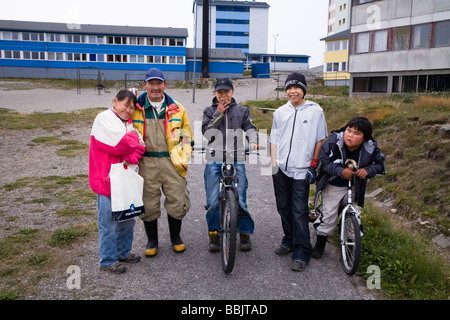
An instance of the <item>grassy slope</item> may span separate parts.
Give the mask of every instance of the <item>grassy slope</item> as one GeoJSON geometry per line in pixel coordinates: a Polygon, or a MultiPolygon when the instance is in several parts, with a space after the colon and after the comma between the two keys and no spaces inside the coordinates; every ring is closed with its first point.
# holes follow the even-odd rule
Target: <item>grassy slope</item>
{"type": "MultiPolygon", "coordinates": [[[[423,96],[414,98],[401,96],[395,97],[360,99],[336,98],[315,99],[324,109],[329,131],[341,128],[354,115],[363,115],[369,118],[374,126],[374,136],[381,150],[386,154],[388,174],[383,177],[378,177],[369,181],[369,191],[382,186],[385,190],[380,196],[382,201],[392,199],[395,212],[382,210],[369,203],[363,211],[363,222],[365,229],[365,236],[363,240],[363,256],[359,270],[360,275],[366,277],[371,275],[365,272],[370,265],[380,266],[381,272],[381,285],[388,298],[407,299],[448,299],[450,295],[450,272],[448,260],[436,251],[430,240],[438,233],[449,235],[450,224],[449,216],[450,192],[448,183],[450,163],[450,135],[438,135],[438,129],[450,123],[450,99],[446,97],[423,96]]],[[[270,130],[272,119],[272,112],[263,113],[258,108],[276,108],[284,104],[286,100],[276,101],[250,101],[246,103],[258,128],[270,130]]]]}

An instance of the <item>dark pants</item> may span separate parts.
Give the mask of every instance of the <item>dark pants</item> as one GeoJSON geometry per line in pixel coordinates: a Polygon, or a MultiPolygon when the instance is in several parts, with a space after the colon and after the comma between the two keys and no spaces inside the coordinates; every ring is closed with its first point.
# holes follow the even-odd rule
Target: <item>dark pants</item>
{"type": "Polygon", "coordinates": [[[310,242],[309,221],[309,209],[308,205],[309,191],[309,184],[304,180],[296,180],[286,176],[280,169],[276,174],[272,176],[273,180],[277,210],[281,217],[282,226],[284,233],[282,244],[286,247],[293,249],[292,259],[297,260],[301,260],[307,263],[311,259],[312,247],[310,242]]]}

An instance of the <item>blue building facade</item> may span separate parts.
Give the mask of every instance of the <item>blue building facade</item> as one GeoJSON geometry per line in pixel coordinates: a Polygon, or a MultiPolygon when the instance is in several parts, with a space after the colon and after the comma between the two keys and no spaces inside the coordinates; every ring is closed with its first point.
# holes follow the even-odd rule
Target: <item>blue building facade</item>
{"type": "MultiPolygon", "coordinates": [[[[184,80],[186,73],[186,43],[188,35],[187,29],[181,28],[162,28],[96,25],[70,25],[72,24],[0,20],[0,77],[63,78],[76,78],[77,70],[90,68],[100,70],[107,80],[118,80],[125,79],[125,73],[142,72],[154,67],[161,69],[165,74],[168,80],[184,80]]],[[[96,78],[97,74],[92,71],[92,78],[96,78]]]]}

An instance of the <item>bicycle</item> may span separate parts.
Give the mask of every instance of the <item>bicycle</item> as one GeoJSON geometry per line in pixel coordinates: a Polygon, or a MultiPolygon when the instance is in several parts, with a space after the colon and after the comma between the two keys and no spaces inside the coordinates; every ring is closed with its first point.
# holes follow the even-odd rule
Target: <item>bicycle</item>
{"type": "MultiPolygon", "coordinates": [[[[347,192],[347,204],[341,208],[339,208],[340,216],[340,229],[339,233],[341,254],[341,264],[345,273],[350,276],[356,273],[360,263],[362,243],[361,242],[361,229],[359,221],[360,213],[353,205],[352,200],[353,179],[348,181],[347,192]]],[[[310,212],[310,222],[316,215],[316,218],[321,215],[323,207],[323,202],[322,189],[318,193],[316,191],[313,209],[310,212]]],[[[357,166],[355,161],[351,160],[351,165],[345,164],[354,171],[356,171],[357,166]]],[[[383,163],[383,175],[387,173],[385,163],[383,163]]]]}
{"type": "MultiPolygon", "coordinates": [[[[238,186],[239,180],[236,176],[236,169],[233,161],[224,161],[221,168],[222,175],[219,180],[219,231],[218,229],[221,255],[221,259],[223,271],[227,274],[233,271],[236,255],[238,215],[238,205],[239,201],[238,186]]],[[[221,152],[225,155],[226,159],[234,159],[235,151],[228,151],[215,148],[201,148],[202,152],[210,152],[211,154],[215,154],[215,152],[221,152]]],[[[238,150],[238,157],[250,154],[250,148],[246,148],[243,150],[238,150]]]]}

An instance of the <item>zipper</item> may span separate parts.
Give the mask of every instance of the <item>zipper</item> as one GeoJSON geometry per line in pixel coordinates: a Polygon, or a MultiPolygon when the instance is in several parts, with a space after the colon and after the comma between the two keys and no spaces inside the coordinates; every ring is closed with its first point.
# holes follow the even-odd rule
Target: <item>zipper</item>
{"type": "Polygon", "coordinates": [[[289,158],[291,152],[293,137],[295,128],[296,118],[297,113],[298,109],[295,109],[295,113],[293,123],[293,127],[290,141],[290,145],[289,150],[286,161],[285,171],[287,171],[289,158]]]}

